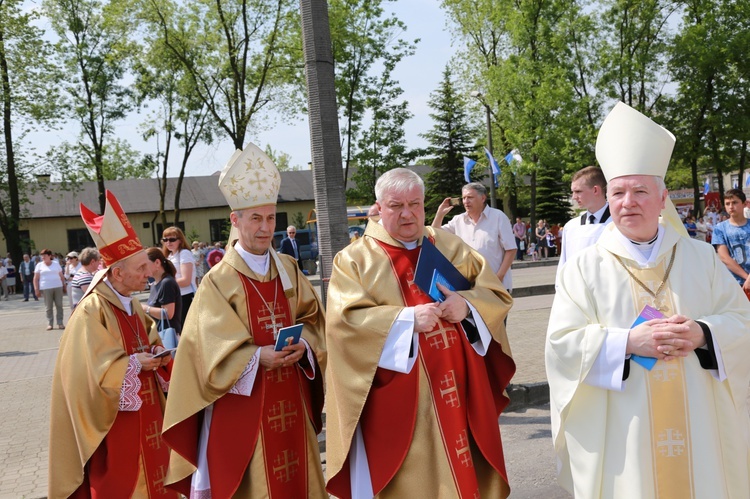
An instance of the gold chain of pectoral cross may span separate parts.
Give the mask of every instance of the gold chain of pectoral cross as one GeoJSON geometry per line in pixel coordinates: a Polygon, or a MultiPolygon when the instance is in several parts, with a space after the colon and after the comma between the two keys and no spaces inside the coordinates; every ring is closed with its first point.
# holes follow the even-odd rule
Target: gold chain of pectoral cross
{"type": "Polygon", "coordinates": [[[271,325],[273,329],[273,338],[275,342],[278,335],[278,325],[276,322],[275,310],[277,301],[278,285],[274,284],[274,294],[273,307],[269,307],[268,303],[265,301],[265,297],[263,296],[255,285],[252,279],[249,278],[248,280],[254,289],[260,297],[262,302],[266,307],[269,312],[271,320],[271,325]]]}
{"type": "Polygon", "coordinates": [[[673,246],[669,263],[664,275],[661,283],[655,292],[645,285],[639,278],[635,276],[618,255],[613,255],[620,264],[634,281],[653,298],[655,304],[658,302],[657,297],[663,289],[668,279],[672,269],[675,258],[676,250],[676,246],[673,246]]]}

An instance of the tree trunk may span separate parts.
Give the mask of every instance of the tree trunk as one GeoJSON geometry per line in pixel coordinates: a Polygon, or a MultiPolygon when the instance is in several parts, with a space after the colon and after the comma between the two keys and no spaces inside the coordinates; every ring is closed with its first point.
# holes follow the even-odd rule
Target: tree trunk
{"type": "Polygon", "coordinates": [[[2,86],[3,104],[3,124],[6,155],[8,182],[9,214],[4,207],[0,207],[0,227],[6,240],[8,250],[11,254],[13,261],[17,263],[22,260],[22,252],[18,230],[18,226],[20,218],[20,202],[18,181],[16,170],[12,133],[12,116],[11,109],[12,101],[10,93],[10,80],[5,48],[5,34],[0,23],[0,78],[2,86]]]}
{"type": "Polygon", "coordinates": [[[310,129],[313,179],[317,217],[317,241],[320,255],[321,295],[325,306],[328,281],[331,272],[333,256],[348,244],[346,203],[343,174],[338,116],[334,80],[334,71],[327,0],[300,0],[305,71],[308,91],[308,112],[310,129]]]}

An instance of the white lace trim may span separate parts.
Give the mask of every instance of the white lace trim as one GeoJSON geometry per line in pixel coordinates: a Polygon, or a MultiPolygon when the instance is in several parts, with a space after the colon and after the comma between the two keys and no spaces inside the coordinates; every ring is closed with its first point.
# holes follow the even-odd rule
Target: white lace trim
{"type": "Polygon", "coordinates": [[[141,382],[138,376],[141,370],[141,365],[135,354],[130,356],[126,372],[121,389],[119,404],[119,411],[138,411],[142,405],[142,401],[138,394],[141,388],[141,382]]]}
{"type": "Polygon", "coordinates": [[[157,374],[156,378],[163,392],[167,393],[169,391],[170,381],[164,380],[157,369],[156,375],[157,374]]]}
{"type": "Polygon", "coordinates": [[[252,392],[260,361],[260,354],[261,348],[258,348],[253,356],[250,360],[237,381],[234,386],[230,389],[228,393],[246,396],[250,396],[252,392]]]}

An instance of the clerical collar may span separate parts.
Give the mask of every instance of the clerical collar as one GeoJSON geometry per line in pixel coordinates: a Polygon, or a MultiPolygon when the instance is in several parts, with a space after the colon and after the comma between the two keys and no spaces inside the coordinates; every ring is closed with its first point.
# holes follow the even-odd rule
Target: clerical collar
{"type": "Polygon", "coordinates": [[[110,281],[108,277],[105,277],[104,280],[105,284],[112,290],[120,301],[128,315],[132,315],[133,312],[132,307],[132,302],[133,298],[130,296],[125,296],[119,293],[113,286],[110,281]]]}
{"type": "Polygon", "coordinates": [[[234,247],[243,260],[253,272],[261,276],[265,276],[268,272],[270,264],[270,255],[268,250],[262,255],[256,255],[245,250],[242,246],[240,241],[238,240],[234,247]]]}
{"type": "Polygon", "coordinates": [[[634,260],[642,267],[649,267],[653,266],[658,255],[660,246],[663,240],[665,231],[663,226],[659,225],[656,237],[648,242],[634,242],[623,235],[617,228],[615,232],[620,242],[634,260]]]}
{"type": "Polygon", "coordinates": [[[605,202],[605,203],[600,209],[593,213],[587,210],[586,213],[586,219],[588,222],[590,215],[594,215],[596,223],[598,223],[602,221],[602,216],[603,218],[604,213],[608,207],[608,203],[605,202]]]}

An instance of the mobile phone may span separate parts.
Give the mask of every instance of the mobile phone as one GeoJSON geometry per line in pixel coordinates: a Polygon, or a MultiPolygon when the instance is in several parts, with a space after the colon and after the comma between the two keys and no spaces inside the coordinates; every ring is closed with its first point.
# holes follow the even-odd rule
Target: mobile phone
{"type": "Polygon", "coordinates": [[[161,358],[171,354],[171,353],[176,351],[176,348],[171,348],[173,349],[166,349],[161,352],[157,354],[153,355],[153,358],[161,358]]]}
{"type": "Polygon", "coordinates": [[[453,197],[451,197],[450,200],[450,205],[453,206],[461,206],[461,198],[453,197]]]}

